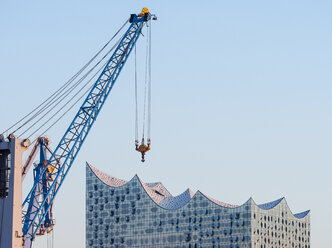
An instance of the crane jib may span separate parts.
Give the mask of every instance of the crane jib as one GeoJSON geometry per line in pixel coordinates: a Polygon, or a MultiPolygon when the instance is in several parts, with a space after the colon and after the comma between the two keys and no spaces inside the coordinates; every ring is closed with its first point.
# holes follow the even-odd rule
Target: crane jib
{"type": "Polygon", "coordinates": [[[36,182],[23,203],[23,236],[27,243],[34,238],[51,205],[76,157],[90,130],[107,98],[111,90],[135,44],[141,33],[141,30],[145,22],[150,20],[151,16],[149,13],[142,16],[131,15],[130,20],[130,26],[126,32],[122,39],[86,98],[52,155],[47,164],[38,176],[37,182],[40,182],[47,171],[48,166],[52,165],[54,168],[53,174],[54,180],[51,184],[47,193],[45,193],[44,200],[40,201],[36,200],[33,193],[38,185],[36,182]]]}

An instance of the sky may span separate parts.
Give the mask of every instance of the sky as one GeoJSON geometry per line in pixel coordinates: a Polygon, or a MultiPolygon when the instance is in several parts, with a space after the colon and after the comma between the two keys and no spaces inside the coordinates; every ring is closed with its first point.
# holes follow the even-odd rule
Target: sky
{"type": "MultiPolygon", "coordinates": [[[[332,47],[332,2],[327,0],[233,1],[216,0],[212,1],[144,1],[140,0],[116,1],[99,0],[95,1],[13,1],[0,2],[0,83],[1,103],[0,128],[1,132],[40,103],[69,78],[105,44],[131,14],[139,12],[145,5],[159,17],[152,25],[152,125],[151,130],[152,148],[147,155],[145,164],[140,162],[140,156],[134,149],[134,125],[135,121],[134,88],[134,59],[130,57],[55,200],[55,216],[54,247],[69,248],[85,247],[85,165],[86,161],[103,171],[116,177],[129,180],[137,173],[144,182],[162,181],[174,196],[189,188],[194,191],[198,190],[218,200],[233,204],[242,204],[252,197],[256,203],[263,203],[285,197],[293,213],[311,209],[311,247],[330,247],[332,192],[332,130],[332,99],[332,47]]],[[[47,133],[54,150],[77,109],[47,133]]],[[[34,247],[46,247],[47,236],[36,239],[34,247]]],[[[32,176],[31,171],[23,187],[25,194],[31,186],[32,176]]],[[[137,62],[144,66],[144,51],[137,62]]]]}

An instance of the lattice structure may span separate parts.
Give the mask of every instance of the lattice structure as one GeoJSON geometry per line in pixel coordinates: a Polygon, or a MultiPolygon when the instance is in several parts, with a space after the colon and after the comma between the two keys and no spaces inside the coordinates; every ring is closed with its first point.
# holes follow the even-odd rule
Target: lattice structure
{"type": "Polygon", "coordinates": [[[45,167],[36,178],[34,185],[23,203],[23,232],[25,243],[25,247],[31,247],[31,241],[35,236],[50,208],[55,197],[58,192],[80,149],[99,114],[124,65],[141,33],[142,28],[145,22],[149,20],[152,16],[147,13],[139,17],[135,14],[131,15],[130,22],[131,24],[119,43],[114,52],[106,64],[102,72],[94,84],[79,110],[53,153],[45,167]],[[45,195],[44,200],[40,200],[34,193],[37,187],[42,184],[42,181],[48,171],[49,166],[52,166],[52,180],[45,195]]]}

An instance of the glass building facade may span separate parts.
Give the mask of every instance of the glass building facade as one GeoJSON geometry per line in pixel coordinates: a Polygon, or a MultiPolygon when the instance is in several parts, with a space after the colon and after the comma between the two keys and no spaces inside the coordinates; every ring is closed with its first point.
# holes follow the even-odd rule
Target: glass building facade
{"type": "Polygon", "coordinates": [[[88,164],[86,171],[86,247],[99,248],[122,248],[126,247],[155,248],[218,248],[224,247],[233,248],[242,248],[257,247],[261,248],[282,247],[310,248],[310,224],[309,211],[293,215],[289,209],[284,198],[269,203],[258,205],[251,199],[239,206],[222,203],[209,197],[198,191],[194,194],[190,189],[178,196],[173,197],[161,183],[143,183],[137,175],[128,182],[108,175],[88,164]]]}

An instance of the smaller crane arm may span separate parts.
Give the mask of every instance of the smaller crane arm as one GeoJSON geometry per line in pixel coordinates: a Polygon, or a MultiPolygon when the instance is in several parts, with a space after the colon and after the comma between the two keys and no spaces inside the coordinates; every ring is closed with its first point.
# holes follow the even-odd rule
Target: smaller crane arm
{"type": "Polygon", "coordinates": [[[31,152],[28,157],[23,167],[22,174],[22,182],[25,178],[25,177],[29,170],[36,156],[39,151],[39,146],[40,138],[38,138],[35,143],[34,147],[32,148],[31,152]]]}

